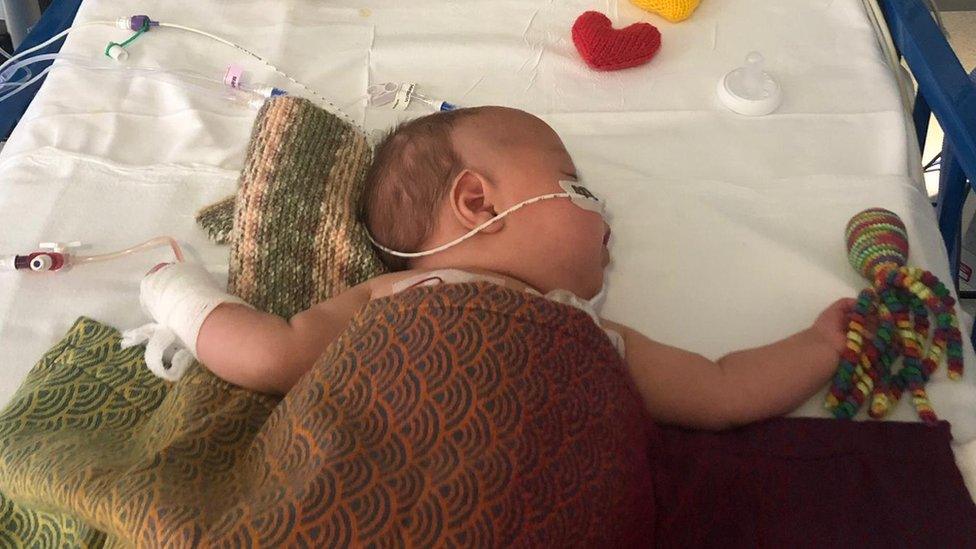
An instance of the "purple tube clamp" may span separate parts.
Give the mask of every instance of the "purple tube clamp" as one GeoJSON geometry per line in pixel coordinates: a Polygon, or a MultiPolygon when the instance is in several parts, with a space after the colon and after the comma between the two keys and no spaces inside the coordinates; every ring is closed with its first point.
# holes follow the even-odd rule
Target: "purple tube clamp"
{"type": "Polygon", "coordinates": [[[149,27],[156,26],[160,25],[158,21],[154,21],[147,15],[134,15],[129,18],[130,26],[131,31],[137,31],[141,30],[144,26],[149,27]]]}

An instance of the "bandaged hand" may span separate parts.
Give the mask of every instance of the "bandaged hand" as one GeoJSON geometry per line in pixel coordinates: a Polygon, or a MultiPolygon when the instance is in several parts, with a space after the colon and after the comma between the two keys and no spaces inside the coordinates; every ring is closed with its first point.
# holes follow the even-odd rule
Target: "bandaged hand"
{"type": "Polygon", "coordinates": [[[244,301],[223,291],[206,270],[195,264],[185,262],[167,265],[158,265],[143,278],[140,288],[140,300],[143,310],[156,321],[122,334],[122,349],[146,343],[145,359],[150,370],[159,377],[172,381],[180,378],[196,357],[196,341],[202,325],[211,312],[223,303],[233,303],[248,306],[244,301]]]}

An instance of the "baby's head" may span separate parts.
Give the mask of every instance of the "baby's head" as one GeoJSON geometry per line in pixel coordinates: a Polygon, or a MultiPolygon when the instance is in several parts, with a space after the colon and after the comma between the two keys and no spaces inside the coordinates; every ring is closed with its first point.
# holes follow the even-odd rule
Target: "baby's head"
{"type": "MultiPolygon", "coordinates": [[[[366,221],[373,238],[385,247],[402,252],[424,251],[450,242],[516,204],[541,195],[564,192],[559,181],[576,181],[576,167],[557,134],[544,121],[523,111],[501,107],[479,107],[429,115],[399,126],[379,145],[366,182],[366,221]]],[[[599,213],[579,207],[566,197],[532,203],[493,223],[474,236],[442,252],[407,260],[383,253],[384,259],[393,269],[478,268],[512,276],[543,292],[566,288],[586,300],[599,293],[609,256],[606,247],[610,229],[599,213]]]]}

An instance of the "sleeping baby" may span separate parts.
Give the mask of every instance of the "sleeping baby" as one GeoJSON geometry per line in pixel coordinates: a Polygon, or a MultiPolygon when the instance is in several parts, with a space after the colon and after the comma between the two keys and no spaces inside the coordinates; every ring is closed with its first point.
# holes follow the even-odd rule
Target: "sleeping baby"
{"type": "Polygon", "coordinates": [[[659,423],[717,431],[785,414],[795,409],[830,381],[846,342],[846,315],[855,300],[841,299],[828,306],[807,329],[766,346],[733,352],[715,361],[655,341],[630,328],[599,317],[591,302],[602,289],[611,232],[602,215],[602,203],[579,181],[573,161],[557,134],[542,120],[520,110],[500,107],[479,107],[429,115],[401,125],[380,144],[366,180],[366,221],[371,237],[393,272],[369,280],[288,319],[261,312],[222,291],[202,268],[188,263],[157,265],[142,282],[141,302],[159,325],[168,327],[203,365],[228,382],[263,393],[285,394],[304,375],[368,302],[419,286],[486,282],[581,309],[590,316],[621,355],[651,418],[659,423]]]}

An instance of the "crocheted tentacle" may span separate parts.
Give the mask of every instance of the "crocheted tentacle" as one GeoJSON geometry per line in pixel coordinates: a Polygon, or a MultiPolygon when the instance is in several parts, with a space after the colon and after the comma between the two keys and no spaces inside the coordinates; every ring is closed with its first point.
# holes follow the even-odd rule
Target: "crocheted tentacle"
{"type": "Polygon", "coordinates": [[[872,400],[869,410],[869,415],[875,419],[881,419],[886,415],[890,408],[900,397],[902,393],[902,388],[899,379],[891,374],[893,364],[898,360],[900,346],[897,336],[897,329],[890,317],[890,313],[886,313],[888,318],[882,320],[877,338],[885,343],[877,364],[880,381],[876,383],[872,396],[872,400]]]}
{"type": "Polygon", "coordinates": [[[889,409],[891,403],[897,400],[900,393],[892,390],[892,381],[891,367],[897,358],[901,347],[899,335],[889,304],[897,300],[892,288],[885,288],[878,298],[877,308],[877,327],[866,350],[865,373],[870,383],[865,383],[862,395],[855,395],[854,403],[859,408],[870,392],[869,415],[876,419],[883,417],[889,409]]]}
{"type": "Polygon", "coordinates": [[[916,268],[908,269],[907,275],[899,280],[899,285],[923,303],[933,314],[936,324],[932,343],[927,354],[924,369],[926,379],[937,367],[942,355],[947,355],[949,378],[957,379],[961,375],[962,367],[961,336],[958,327],[958,321],[954,309],[955,301],[949,294],[948,290],[932,273],[916,268]]]}
{"type": "MultiPolygon", "coordinates": [[[[919,284],[914,285],[917,289],[920,285],[930,293],[923,291],[914,292],[926,305],[932,312],[935,317],[936,329],[933,338],[933,346],[943,350],[947,358],[947,374],[950,379],[957,380],[961,378],[963,371],[962,346],[962,337],[959,329],[958,318],[955,312],[955,301],[951,296],[949,291],[941,281],[931,272],[916,268],[912,270],[912,276],[919,284]]],[[[938,364],[938,357],[934,357],[933,372],[938,364]]]]}
{"type": "Polygon", "coordinates": [[[848,396],[860,377],[861,362],[865,355],[865,343],[871,338],[866,327],[876,315],[876,308],[877,296],[873,288],[868,287],[861,291],[850,315],[848,324],[846,349],[842,352],[839,364],[834,376],[832,384],[825,401],[825,407],[833,413],[837,418],[848,418],[854,415],[856,408],[852,410],[853,404],[847,404],[848,396]]]}
{"type": "Polygon", "coordinates": [[[850,382],[850,387],[843,401],[834,411],[835,418],[844,419],[853,417],[861,407],[872,391],[878,378],[878,370],[875,359],[878,355],[875,341],[869,340],[864,345],[864,351],[861,355],[858,365],[854,369],[850,382]]]}
{"type": "MultiPolygon", "coordinates": [[[[930,402],[924,389],[924,385],[938,366],[938,344],[930,343],[924,357],[920,362],[920,374],[921,384],[915,379],[915,385],[912,384],[913,378],[907,374],[914,374],[904,368],[898,373],[912,394],[913,403],[920,417],[927,423],[932,424],[939,420],[933,410],[930,402]]],[[[919,296],[911,293],[910,304],[914,321],[913,329],[919,341],[924,344],[928,341],[930,328],[928,308],[919,296]]],[[[913,271],[921,271],[917,269],[911,269],[910,276],[917,276],[913,271]]]]}
{"type": "MultiPolygon", "coordinates": [[[[894,290],[897,309],[892,310],[899,336],[902,343],[901,354],[903,358],[902,366],[896,375],[904,383],[898,383],[899,387],[904,386],[911,393],[913,403],[920,418],[927,423],[935,423],[937,419],[923,387],[929,376],[924,373],[923,360],[924,350],[927,340],[927,333],[920,334],[911,320],[911,303],[920,297],[913,293],[910,288],[914,280],[911,276],[910,269],[903,268],[890,274],[889,281],[894,290]]],[[[930,351],[935,347],[930,345],[930,351]]]]}
{"type": "Polygon", "coordinates": [[[908,344],[902,353],[905,357],[904,365],[898,373],[899,384],[911,393],[913,403],[920,418],[929,424],[938,421],[924,387],[932,373],[936,370],[943,354],[947,357],[949,377],[957,380],[961,373],[962,366],[961,337],[958,330],[958,321],[953,307],[955,302],[943,284],[932,273],[916,268],[905,268],[889,278],[889,282],[899,288],[906,296],[906,302],[912,304],[916,320],[915,325],[907,330],[907,322],[899,322],[901,333],[910,335],[918,344],[908,344]],[[931,311],[936,320],[936,327],[926,353],[922,350],[928,338],[929,324],[927,311],[931,311]]]}

